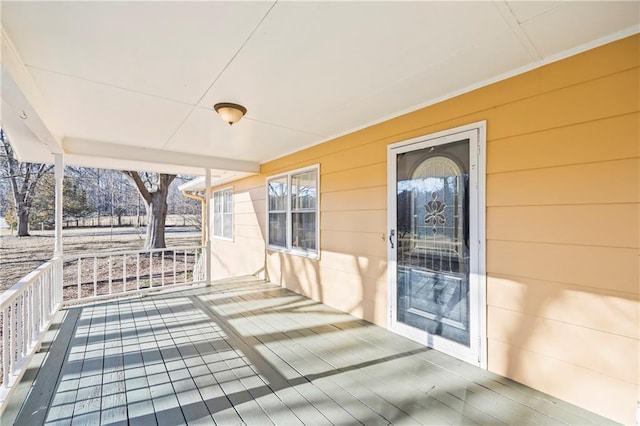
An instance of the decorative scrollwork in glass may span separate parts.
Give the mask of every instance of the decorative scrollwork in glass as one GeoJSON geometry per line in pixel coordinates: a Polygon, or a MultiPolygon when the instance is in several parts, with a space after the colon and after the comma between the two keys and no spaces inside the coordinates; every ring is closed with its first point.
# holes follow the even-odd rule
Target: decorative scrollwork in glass
{"type": "Polygon", "coordinates": [[[432,196],[432,200],[428,201],[425,205],[426,212],[424,222],[427,225],[431,225],[433,234],[437,234],[437,226],[442,226],[446,225],[446,221],[445,210],[447,206],[442,201],[438,200],[438,193],[433,191],[432,196]]]}

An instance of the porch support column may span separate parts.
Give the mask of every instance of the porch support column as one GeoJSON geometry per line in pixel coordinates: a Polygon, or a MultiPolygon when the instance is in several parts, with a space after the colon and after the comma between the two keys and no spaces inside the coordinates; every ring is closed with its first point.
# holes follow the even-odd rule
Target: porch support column
{"type": "Polygon", "coordinates": [[[211,179],[211,170],[207,168],[205,171],[205,201],[204,205],[205,211],[205,224],[204,229],[206,241],[206,259],[205,263],[206,273],[206,285],[211,286],[212,273],[211,262],[212,255],[211,250],[211,231],[210,227],[211,221],[210,197],[211,179]]]}
{"type": "Polygon", "coordinates": [[[64,163],[62,154],[54,154],[54,165],[55,193],[54,197],[55,203],[55,218],[54,251],[54,257],[58,262],[55,267],[55,276],[56,274],[55,285],[56,303],[61,303],[63,298],[63,265],[62,261],[63,251],[62,239],[63,211],[63,189],[64,163]]]}

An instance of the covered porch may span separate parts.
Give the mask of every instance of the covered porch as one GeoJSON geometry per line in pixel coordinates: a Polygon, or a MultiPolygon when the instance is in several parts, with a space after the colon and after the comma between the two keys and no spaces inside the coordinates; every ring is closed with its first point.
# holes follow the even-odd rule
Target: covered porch
{"type": "MultiPolygon", "coordinates": [[[[638,218],[640,14],[639,2],[503,2],[4,2],[2,13],[2,124],[21,162],[55,163],[57,224],[54,258],[20,281],[12,292],[0,296],[1,365],[0,406],[3,424],[73,423],[340,424],[638,423],[640,418],[638,218]],[[479,369],[429,348],[438,331],[420,334],[422,346],[390,332],[398,321],[397,262],[404,227],[392,205],[398,194],[392,146],[445,140],[471,125],[483,128],[460,161],[477,174],[458,234],[469,241],[473,291],[460,291],[471,307],[458,324],[473,331],[461,346],[474,348],[479,369]],[[130,252],[85,254],[72,258],[62,252],[62,192],[65,165],[200,176],[206,234],[204,245],[130,252]],[[246,114],[234,125],[218,116],[217,105],[237,102],[246,114]],[[312,182],[308,205],[294,208],[294,180],[312,182]],[[269,197],[269,182],[281,182],[281,206],[269,197]],[[294,229],[293,217],[308,218],[294,229]]],[[[429,219],[447,222],[441,205],[429,219]]],[[[428,157],[435,144],[414,150],[428,157]]],[[[419,245],[416,256],[429,252],[419,245]]]]}
{"type": "Polygon", "coordinates": [[[535,390],[430,349],[374,325],[252,276],[219,281],[208,287],[67,308],[57,314],[40,353],[34,359],[3,415],[2,424],[245,424],[250,425],[337,424],[604,424],[609,420],[535,390]]]}

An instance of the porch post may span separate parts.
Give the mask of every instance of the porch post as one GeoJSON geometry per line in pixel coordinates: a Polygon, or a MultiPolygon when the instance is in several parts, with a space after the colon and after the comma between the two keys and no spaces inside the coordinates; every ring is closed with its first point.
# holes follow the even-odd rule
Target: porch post
{"type": "Polygon", "coordinates": [[[55,218],[54,251],[54,258],[60,260],[56,266],[56,302],[61,304],[63,295],[62,291],[63,279],[62,263],[61,259],[63,255],[62,238],[63,204],[63,186],[64,168],[63,155],[59,153],[54,154],[54,158],[55,198],[55,218]]]}
{"type": "Polygon", "coordinates": [[[206,272],[206,285],[210,287],[212,278],[211,261],[212,256],[211,251],[211,231],[210,226],[211,220],[210,216],[211,212],[210,205],[211,172],[211,171],[208,167],[205,171],[205,201],[204,205],[205,211],[205,224],[204,229],[206,241],[206,258],[205,262],[206,272]]]}

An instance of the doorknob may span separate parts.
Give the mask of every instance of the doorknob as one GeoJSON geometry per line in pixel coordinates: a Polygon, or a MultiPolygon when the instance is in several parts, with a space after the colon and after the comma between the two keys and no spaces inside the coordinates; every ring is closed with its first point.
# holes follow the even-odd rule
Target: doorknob
{"type": "Polygon", "coordinates": [[[392,249],[395,248],[394,246],[393,239],[394,235],[395,237],[395,230],[391,229],[389,233],[389,241],[392,249]]]}

